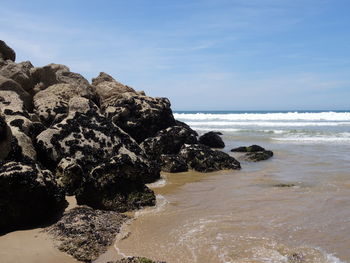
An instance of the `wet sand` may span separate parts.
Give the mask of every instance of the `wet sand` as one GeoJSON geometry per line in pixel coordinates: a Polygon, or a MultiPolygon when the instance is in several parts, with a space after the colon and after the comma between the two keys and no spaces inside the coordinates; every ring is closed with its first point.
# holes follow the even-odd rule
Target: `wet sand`
{"type": "MultiPolygon", "coordinates": [[[[144,256],[156,260],[165,260],[169,263],[194,263],[199,262],[222,263],[248,263],[279,262],[332,263],[347,262],[350,258],[350,209],[350,179],[348,175],[348,164],[344,165],[321,158],[332,154],[331,150],[319,152],[316,156],[310,153],[319,149],[309,149],[306,156],[298,153],[305,150],[305,147],[292,147],[292,151],[281,148],[275,152],[276,156],[269,161],[258,163],[243,163],[243,171],[224,171],[207,174],[193,173],[165,174],[165,182],[161,181],[153,185],[155,191],[158,195],[158,203],[156,208],[148,208],[135,214],[136,218],[125,230],[124,237],[96,262],[100,263],[126,256],[144,256]],[[280,183],[293,183],[294,187],[274,187],[280,183]]],[[[339,147],[334,152],[341,152],[339,147]]]]}

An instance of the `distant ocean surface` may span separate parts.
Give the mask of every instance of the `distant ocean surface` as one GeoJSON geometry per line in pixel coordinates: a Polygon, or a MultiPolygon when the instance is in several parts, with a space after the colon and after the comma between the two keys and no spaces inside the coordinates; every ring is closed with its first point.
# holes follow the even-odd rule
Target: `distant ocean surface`
{"type": "Polygon", "coordinates": [[[321,143],[324,142],[335,142],[350,143],[350,111],[202,111],[198,112],[192,111],[176,111],[173,116],[179,120],[185,122],[197,131],[219,130],[234,134],[255,133],[256,136],[268,137],[273,140],[321,143]]]}

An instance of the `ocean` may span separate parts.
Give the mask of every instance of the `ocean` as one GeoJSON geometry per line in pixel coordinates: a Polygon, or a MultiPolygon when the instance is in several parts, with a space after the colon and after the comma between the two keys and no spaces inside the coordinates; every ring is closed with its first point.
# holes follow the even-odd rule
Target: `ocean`
{"type": "Polygon", "coordinates": [[[125,231],[124,236],[100,260],[136,255],[143,256],[172,263],[271,263],[284,262],[289,263],[350,262],[350,111],[252,111],[248,112],[236,111],[213,111],[197,112],[181,111],[173,113],[175,118],[186,123],[200,134],[210,131],[221,131],[226,147],[222,150],[240,160],[240,154],[229,152],[234,147],[256,144],[274,152],[274,157],[269,160],[255,163],[241,161],[242,169],[238,171],[223,171],[204,174],[191,171],[186,173],[172,174],[162,173],[162,179],[150,186],[157,194],[157,207],[140,210],[125,231]],[[288,184],[292,187],[275,187],[281,184],[288,184]]]}

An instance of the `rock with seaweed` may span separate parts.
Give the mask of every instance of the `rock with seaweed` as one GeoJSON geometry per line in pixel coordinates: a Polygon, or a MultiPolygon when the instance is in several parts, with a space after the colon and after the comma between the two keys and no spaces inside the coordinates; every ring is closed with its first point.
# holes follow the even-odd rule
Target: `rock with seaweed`
{"type": "Polygon", "coordinates": [[[36,164],[28,162],[26,163],[8,161],[10,162],[0,162],[0,232],[5,232],[25,227],[36,226],[39,224],[47,222],[48,219],[53,218],[63,211],[66,204],[64,193],[57,185],[51,172],[47,170],[42,169],[36,164]]]}
{"type": "Polygon", "coordinates": [[[273,156],[273,152],[269,150],[266,150],[262,147],[258,145],[252,145],[247,147],[245,146],[244,146],[232,149],[231,152],[238,152],[245,153],[244,155],[239,158],[243,160],[245,161],[249,161],[256,162],[269,159],[270,158],[273,156]]]}
{"type": "Polygon", "coordinates": [[[175,125],[175,121],[170,106],[170,101],[166,98],[155,98],[147,96],[142,92],[137,92],[133,89],[118,82],[105,73],[100,73],[100,75],[92,81],[95,91],[99,95],[100,101],[101,109],[106,115],[109,118],[132,137],[139,143],[146,139],[146,138],[154,136],[158,131],[175,125]]]}
{"type": "Polygon", "coordinates": [[[204,145],[198,144],[190,145],[184,144],[180,151],[180,155],[185,159],[187,163],[189,168],[193,169],[200,172],[209,172],[221,170],[230,169],[236,170],[241,168],[240,163],[236,159],[229,155],[221,151],[213,150],[209,147],[204,145]]]}
{"type": "Polygon", "coordinates": [[[116,212],[96,210],[85,206],[80,206],[67,211],[59,221],[46,229],[58,242],[58,248],[63,251],[71,255],[77,260],[85,262],[90,262],[96,259],[101,254],[106,251],[107,247],[111,245],[120,229],[121,225],[130,217],[116,212]]]}

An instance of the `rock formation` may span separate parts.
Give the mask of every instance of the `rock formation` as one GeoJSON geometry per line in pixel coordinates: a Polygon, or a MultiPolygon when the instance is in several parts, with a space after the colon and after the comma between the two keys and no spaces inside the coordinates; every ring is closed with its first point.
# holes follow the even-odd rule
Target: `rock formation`
{"type": "Polygon", "coordinates": [[[266,160],[272,157],[273,156],[273,152],[268,150],[266,150],[262,147],[257,145],[252,145],[247,147],[245,146],[244,146],[232,149],[231,152],[238,152],[245,153],[244,155],[240,157],[242,160],[249,161],[257,162],[258,161],[266,160]]]}
{"type": "Polygon", "coordinates": [[[223,141],[217,132],[215,132],[211,131],[211,132],[206,133],[199,137],[199,143],[203,144],[212,148],[224,148],[225,146],[224,142],[223,141]]]}

